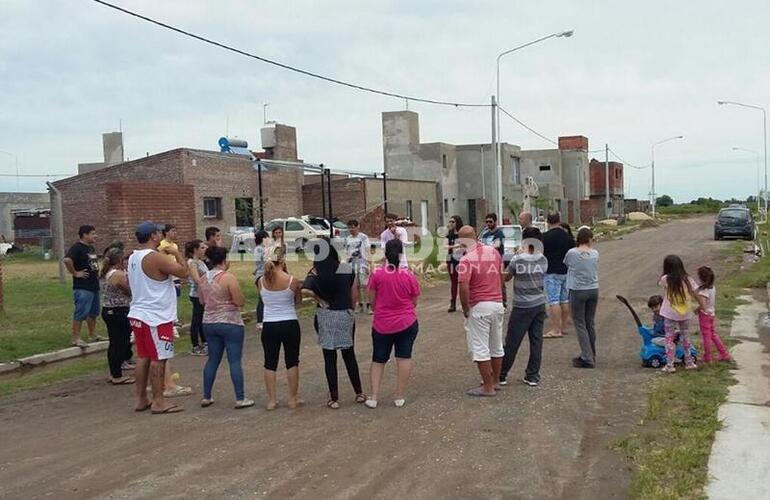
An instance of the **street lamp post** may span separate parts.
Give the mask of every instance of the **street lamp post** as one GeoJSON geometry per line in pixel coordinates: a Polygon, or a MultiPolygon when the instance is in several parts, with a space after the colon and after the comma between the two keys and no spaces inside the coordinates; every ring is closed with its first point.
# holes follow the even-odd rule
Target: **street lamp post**
{"type": "Polygon", "coordinates": [[[657,142],[653,143],[651,149],[651,182],[652,198],[651,202],[652,212],[652,217],[655,218],[656,214],[656,203],[657,199],[655,185],[655,161],[654,152],[656,146],[667,142],[684,138],[684,136],[680,135],[678,136],[670,137],[657,142]]]}
{"type": "Polygon", "coordinates": [[[764,153],[764,206],[765,218],[767,218],[768,204],[768,197],[767,193],[768,187],[767,153],[767,117],[765,108],[761,106],[748,104],[732,101],[717,101],[717,104],[722,105],[733,105],[762,111],[763,115],[763,131],[764,153]]]}
{"type": "Polygon", "coordinates": [[[574,30],[566,30],[545,36],[505,51],[499,54],[496,61],[496,101],[494,97],[492,101],[493,111],[493,121],[496,121],[496,128],[493,122],[493,146],[494,152],[497,182],[497,204],[498,214],[502,220],[503,208],[503,197],[502,192],[503,188],[502,177],[502,164],[500,140],[500,113],[499,109],[500,99],[500,62],[502,57],[508,54],[551,38],[560,37],[568,38],[574,34],[574,30]]]}
{"type": "Polygon", "coordinates": [[[732,151],[739,151],[748,152],[754,154],[756,159],[756,184],[757,192],[757,207],[758,213],[760,210],[760,200],[761,196],[760,177],[760,153],[756,150],[738,147],[732,147],[732,151]]]}

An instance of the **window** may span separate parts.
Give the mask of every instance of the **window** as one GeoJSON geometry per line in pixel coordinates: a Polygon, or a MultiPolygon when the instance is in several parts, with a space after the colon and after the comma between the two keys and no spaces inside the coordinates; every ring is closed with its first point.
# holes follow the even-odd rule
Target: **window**
{"type": "Polygon", "coordinates": [[[442,167],[445,171],[447,168],[447,158],[446,154],[443,154],[442,157],[442,167]]]}
{"type": "Polygon", "coordinates": [[[412,200],[406,200],[406,217],[411,220],[413,220],[413,211],[412,200]]]}
{"type": "Polygon", "coordinates": [[[254,202],[253,198],[235,198],[235,207],[236,227],[254,227],[254,202]]]}
{"type": "Polygon", "coordinates": [[[449,212],[449,200],[445,198],[443,201],[443,206],[444,212],[445,214],[449,212]]]}
{"type": "Polygon", "coordinates": [[[203,202],[203,218],[213,218],[217,219],[221,218],[221,198],[217,197],[204,197],[203,202]]]}
{"type": "Polygon", "coordinates": [[[277,228],[278,227],[283,227],[283,221],[272,221],[265,225],[265,226],[264,230],[269,233],[271,233],[273,229],[277,228]]]}
{"type": "Polygon", "coordinates": [[[511,155],[512,177],[513,184],[516,185],[522,184],[521,183],[520,161],[518,157],[511,155]]]}
{"type": "Polygon", "coordinates": [[[285,230],[286,232],[295,231],[303,231],[304,229],[303,225],[300,222],[296,221],[287,221],[286,223],[285,230]]]}
{"type": "Polygon", "coordinates": [[[549,165],[540,165],[539,167],[539,171],[542,172],[550,172],[551,170],[551,166],[549,165]]]}
{"type": "Polygon", "coordinates": [[[615,179],[618,180],[620,179],[620,171],[619,169],[615,169],[615,179]]]}

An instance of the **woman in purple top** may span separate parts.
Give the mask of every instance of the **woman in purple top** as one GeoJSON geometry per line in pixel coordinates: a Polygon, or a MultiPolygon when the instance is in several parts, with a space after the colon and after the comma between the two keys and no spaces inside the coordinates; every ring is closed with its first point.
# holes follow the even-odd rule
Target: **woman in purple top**
{"type": "Polygon", "coordinates": [[[402,407],[405,403],[404,395],[412,370],[411,356],[413,344],[418,332],[418,323],[415,309],[420,292],[419,284],[413,273],[407,268],[400,267],[401,256],[403,252],[403,246],[401,240],[391,240],[386,243],[385,249],[386,265],[376,270],[369,279],[368,288],[374,313],[372,331],[373,349],[372,364],[370,372],[371,380],[371,395],[365,403],[367,407],[373,409],[377,407],[379,389],[385,366],[393,349],[397,362],[397,383],[394,402],[395,406],[402,407]]]}

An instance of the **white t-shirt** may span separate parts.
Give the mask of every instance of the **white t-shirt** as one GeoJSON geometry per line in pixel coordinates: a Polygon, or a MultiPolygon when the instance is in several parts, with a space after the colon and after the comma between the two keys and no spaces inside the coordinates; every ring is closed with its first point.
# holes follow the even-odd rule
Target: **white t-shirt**
{"type": "Polygon", "coordinates": [[[405,228],[396,225],[395,230],[395,234],[389,229],[385,229],[380,236],[380,240],[383,252],[385,251],[386,243],[394,239],[399,239],[403,245],[403,251],[400,257],[400,267],[408,268],[408,263],[406,255],[406,245],[408,241],[408,234],[405,228]]]}
{"type": "Polygon", "coordinates": [[[715,313],[716,288],[714,287],[708,289],[702,289],[698,290],[698,295],[704,297],[707,307],[704,312],[713,317],[715,313]]]}
{"type": "Polygon", "coordinates": [[[346,239],[346,251],[347,255],[350,260],[350,263],[367,265],[368,261],[369,251],[371,247],[369,239],[366,234],[360,232],[355,236],[349,235],[346,239]]]}

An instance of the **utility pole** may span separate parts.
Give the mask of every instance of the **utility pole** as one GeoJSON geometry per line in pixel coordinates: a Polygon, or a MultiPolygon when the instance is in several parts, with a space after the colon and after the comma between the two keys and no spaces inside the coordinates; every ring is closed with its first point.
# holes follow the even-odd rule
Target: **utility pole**
{"type": "Polygon", "coordinates": [[[500,145],[497,139],[496,129],[497,107],[496,97],[493,95],[491,98],[491,121],[492,143],[494,151],[494,155],[497,184],[497,209],[498,217],[502,217],[502,171],[500,153],[500,145]]]}
{"type": "Polygon", "coordinates": [[[611,215],[610,193],[609,190],[610,183],[609,182],[609,151],[608,144],[605,144],[605,215],[608,219],[611,215]]]}

